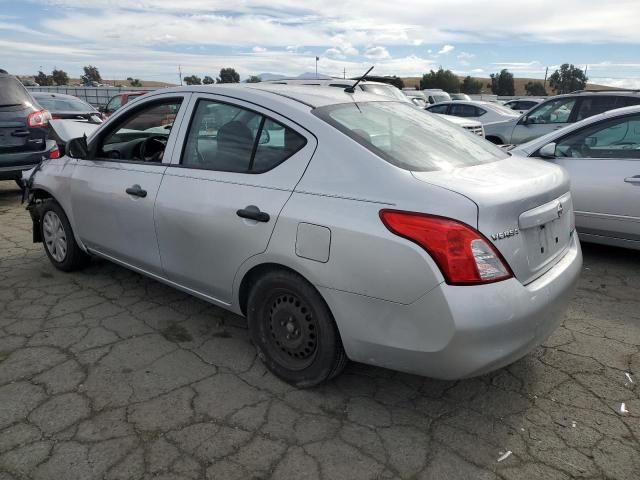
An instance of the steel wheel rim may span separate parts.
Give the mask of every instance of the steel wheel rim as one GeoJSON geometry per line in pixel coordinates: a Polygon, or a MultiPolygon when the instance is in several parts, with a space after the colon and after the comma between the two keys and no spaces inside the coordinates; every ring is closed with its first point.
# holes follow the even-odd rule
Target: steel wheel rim
{"type": "Polygon", "coordinates": [[[54,260],[61,263],[66,257],[68,247],[67,242],[66,233],[59,217],[55,212],[50,210],[45,213],[42,221],[43,223],[43,233],[45,245],[49,253],[54,260]]]}
{"type": "Polygon", "coordinates": [[[300,370],[306,368],[313,363],[318,349],[318,343],[319,329],[313,312],[307,304],[296,295],[290,292],[280,292],[273,295],[267,305],[267,321],[268,327],[267,338],[278,361],[287,368],[293,370],[300,370]]]}

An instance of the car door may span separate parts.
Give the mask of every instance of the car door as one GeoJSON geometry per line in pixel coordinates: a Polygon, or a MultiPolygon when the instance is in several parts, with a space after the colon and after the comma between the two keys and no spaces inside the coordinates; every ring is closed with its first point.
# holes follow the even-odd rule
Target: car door
{"type": "Polygon", "coordinates": [[[303,174],[316,146],[315,137],[299,126],[273,112],[243,101],[209,94],[193,95],[189,122],[183,122],[179,138],[181,147],[174,150],[174,157],[164,176],[156,201],[155,214],[160,253],[166,277],[177,284],[211,300],[224,304],[231,303],[233,280],[243,262],[266,249],[279,214],[303,174]]]}
{"type": "Polygon", "coordinates": [[[556,145],[556,163],[569,171],[571,179],[571,187],[576,217],[576,227],[580,233],[619,238],[640,242],[640,114],[636,114],[603,121],[572,133],[559,140],[556,145]]]}
{"type": "Polygon", "coordinates": [[[511,136],[510,143],[517,144],[524,143],[557,129],[559,129],[574,121],[572,117],[574,112],[578,97],[560,97],[560,98],[549,100],[541,104],[522,116],[514,128],[511,136]]]}
{"type": "Polygon", "coordinates": [[[170,108],[177,113],[186,107],[189,95],[181,93],[154,96],[120,112],[111,120],[91,139],[89,159],[74,159],[75,166],[71,184],[72,213],[76,232],[84,244],[92,251],[153,274],[160,275],[162,271],[153,216],[154,202],[178,132],[164,124],[166,108],[170,108]],[[140,117],[156,119],[157,128],[137,129],[140,117]]]}

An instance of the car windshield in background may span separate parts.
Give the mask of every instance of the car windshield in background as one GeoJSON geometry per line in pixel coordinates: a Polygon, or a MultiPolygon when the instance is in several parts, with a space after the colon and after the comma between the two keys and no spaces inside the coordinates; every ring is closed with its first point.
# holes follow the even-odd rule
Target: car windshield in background
{"type": "Polygon", "coordinates": [[[390,86],[375,84],[361,84],[363,91],[374,94],[382,95],[399,100],[406,102],[407,100],[405,95],[401,91],[394,87],[390,86]]]}
{"type": "Polygon", "coordinates": [[[436,101],[437,102],[444,102],[451,101],[450,95],[446,94],[430,93],[430,94],[436,101]]]}
{"type": "Polygon", "coordinates": [[[80,112],[84,113],[89,112],[93,112],[94,110],[91,106],[79,100],[65,98],[45,97],[39,97],[37,99],[38,103],[44,108],[48,109],[51,113],[60,112],[80,112]]]}
{"type": "Polygon", "coordinates": [[[23,106],[31,100],[26,90],[19,81],[12,77],[0,75],[0,108],[10,108],[12,107],[23,106]]]}
{"type": "Polygon", "coordinates": [[[517,112],[510,108],[506,106],[502,105],[498,103],[491,103],[489,107],[500,113],[514,116],[519,115],[518,112],[517,112]]]}
{"type": "Polygon", "coordinates": [[[406,170],[419,171],[451,170],[457,168],[492,162],[508,157],[507,153],[482,139],[434,116],[428,115],[410,104],[394,102],[357,102],[316,108],[312,113],[360,143],[374,153],[390,163],[406,170]]]}

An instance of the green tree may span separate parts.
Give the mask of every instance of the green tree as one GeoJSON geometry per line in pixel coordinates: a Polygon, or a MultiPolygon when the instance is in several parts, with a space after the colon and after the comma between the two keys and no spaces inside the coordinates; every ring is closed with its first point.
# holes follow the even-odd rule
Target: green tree
{"type": "Polygon", "coordinates": [[[130,86],[135,87],[141,87],[143,86],[141,82],[138,78],[127,77],[127,81],[129,81],[130,86]]]}
{"type": "Polygon", "coordinates": [[[560,94],[569,93],[578,90],[582,90],[586,88],[588,78],[586,76],[583,70],[571,64],[565,63],[549,77],[549,85],[555,90],[556,94],[560,94]]]}
{"type": "Polygon", "coordinates": [[[515,95],[515,90],[514,79],[513,74],[508,71],[507,69],[503,69],[498,73],[490,75],[491,79],[491,89],[494,94],[500,96],[511,96],[515,95]]]}
{"type": "Polygon", "coordinates": [[[192,76],[188,76],[184,77],[184,82],[188,85],[198,85],[202,84],[201,78],[195,75],[190,75],[192,76]]]}
{"type": "Polygon", "coordinates": [[[202,81],[202,83],[206,85],[213,84],[215,83],[215,81],[211,76],[205,75],[202,81]]]}
{"type": "Polygon", "coordinates": [[[547,96],[548,94],[545,89],[543,83],[538,81],[534,82],[530,81],[525,84],[525,90],[527,95],[532,96],[547,96]]]}
{"type": "Polygon", "coordinates": [[[219,76],[216,83],[237,83],[240,81],[240,77],[238,73],[237,73],[234,68],[221,68],[219,76]]]}
{"type": "Polygon", "coordinates": [[[41,86],[46,86],[50,85],[51,82],[52,84],[52,78],[41,71],[38,71],[38,74],[34,76],[34,81],[37,83],[41,86]]]}
{"type": "Polygon", "coordinates": [[[258,76],[252,75],[247,78],[246,83],[259,83],[261,82],[261,78],[258,76]]]}
{"type": "Polygon", "coordinates": [[[471,76],[466,76],[461,85],[460,92],[467,94],[480,94],[482,91],[482,87],[483,85],[481,81],[474,80],[471,76]]]}
{"type": "Polygon", "coordinates": [[[67,73],[64,71],[60,69],[54,68],[54,69],[51,76],[56,85],[67,85],[69,81],[69,77],[67,73]]]}
{"type": "Polygon", "coordinates": [[[428,73],[424,74],[420,82],[420,89],[441,89],[447,92],[455,93],[459,92],[460,84],[458,77],[454,73],[449,70],[443,70],[441,66],[437,72],[432,70],[428,73]]]}
{"type": "Polygon", "coordinates": [[[102,83],[102,79],[97,67],[90,65],[83,67],[84,73],[85,74],[81,76],[81,80],[85,85],[91,82],[95,82],[102,83]]]}

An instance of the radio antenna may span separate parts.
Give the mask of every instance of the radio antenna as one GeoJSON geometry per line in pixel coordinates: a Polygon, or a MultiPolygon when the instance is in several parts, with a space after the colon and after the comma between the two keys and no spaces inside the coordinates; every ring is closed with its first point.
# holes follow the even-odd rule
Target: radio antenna
{"type": "Polygon", "coordinates": [[[374,69],[374,66],[371,66],[364,75],[357,80],[353,86],[347,87],[343,90],[346,92],[349,93],[355,93],[355,89],[358,84],[363,80],[364,80],[367,75],[374,69]]]}

